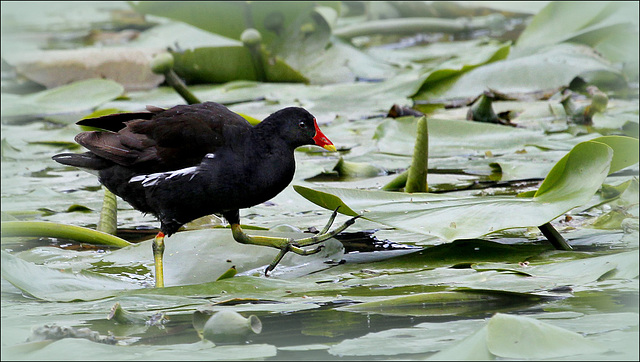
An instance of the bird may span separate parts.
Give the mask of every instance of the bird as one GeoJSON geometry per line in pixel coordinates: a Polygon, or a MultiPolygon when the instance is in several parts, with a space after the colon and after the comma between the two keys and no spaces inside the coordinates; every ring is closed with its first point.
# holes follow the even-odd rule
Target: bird
{"type": "Polygon", "coordinates": [[[287,187],[293,179],[295,170],[294,149],[304,145],[316,145],[335,153],[336,147],[321,131],[314,116],[302,107],[289,107],[276,111],[254,126],[241,116],[215,101],[187,105],[178,105],[167,109],[148,105],[146,111],[121,113],[80,120],[76,124],[97,129],[75,135],[75,141],[89,151],[82,153],[60,153],[51,158],[58,163],[83,169],[97,174],[100,183],[141,212],[154,215],[160,222],[160,230],[152,242],[155,270],[155,287],[164,287],[163,266],[164,239],[177,232],[181,226],[200,217],[213,214],[222,215],[230,225],[233,237],[238,243],[270,246],[281,250],[265,271],[267,277],[288,251],[304,256],[321,251],[322,245],[309,250],[303,247],[319,244],[341,232],[354,223],[358,216],[351,218],[333,231],[329,231],[338,211],[334,210],[326,225],[319,234],[299,239],[248,235],[241,229],[239,210],[268,201],[287,187]]]}

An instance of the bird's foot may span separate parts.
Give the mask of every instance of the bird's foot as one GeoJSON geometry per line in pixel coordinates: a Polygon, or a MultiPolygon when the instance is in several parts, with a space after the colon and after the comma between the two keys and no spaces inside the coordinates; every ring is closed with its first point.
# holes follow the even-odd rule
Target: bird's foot
{"type": "Polygon", "coordinates": [[[287,252],[292,252],[301,255],[309,255],[317,253],[321,251],[324,246],[321,245],[313,249],[303,249],[306,247],[318,244],[331,238],[355,223],[355,221],[362,215],[358,215],[348,220],[340,226],[333,230],[329,231],[337,215],[338,209],[336,208],[332,214],[326,225],[319,234],[314,235],[310,237],[298,239],[258,236],[250,236],[244,233],[238,224],[232,225],[232,231],[235,240],[241,243],[259,245],[270,246],[281,250],[274,260],[267,267],[265,271],[266,277],[277,266],[287,252]]]}
{"type": "Polygon", "coordinates": [[[302,247],[314,245],[325,241],[343,231],[354,223],[356,219],[362,215],[360,215],[353,217],[345,222],[344,224],[332,231],[329,231],[338,213],[338,207],[333,212],[327,223],[320,233],[310,237],[301,239],[291,240],[283,247],[281,248],[279,253],[273,261],[265,270],[265,276],[267,276],[278,264],[287,252],[291,251],[299,255],[310,255],[320,252],[325,246],[321,245],[313,249],[303,249],[302,247]]]}

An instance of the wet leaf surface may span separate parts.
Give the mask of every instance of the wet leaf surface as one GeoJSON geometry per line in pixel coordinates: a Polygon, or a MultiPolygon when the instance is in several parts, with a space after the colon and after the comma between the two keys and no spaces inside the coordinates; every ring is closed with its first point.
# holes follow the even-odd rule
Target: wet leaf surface
{"type": "MultiPolygon", "coordinates": [[[[106,49],[173,49],[183,76],[200,66],[189,81],[203,83],[189,86],[199,99],[220,102],[237,112],[261,119],[286,106],[302,106],[310,111],[340,152],[330,153],[311,147],[296,150],[297,169],[293,184],[268,202],[240,211],[244,228],[250,234],[301,237],[321,228],[336,205],[344,215],[364,214],[345,234],[327,242],[323,252],[310,256],[287,255],[269,278],[263,272],[278,250],[238,244],[220,219],[213,217],[195,221],[166,240],[165,265],[166,288],[153,288],[152,240],[160,223],[118,199],[118,236],[133,243],[121,249],[26,231],[19,236],[2,233],[2,358],[14,360],[131,359],[199,359],[331,360],[356,359],[638,359],[638,180],[637,19],[630,18],[637,5],[612,3],[482,4],[385,2],[359,3],[170,3],[161,2],[88,4],[71,2],[27,4],[29,16],[15,15],[26,8],[2,2],[3,33],[2,128],[2,222],[45,222],[96,229],[104,195],[96,176],[53,162],[49,157],[60,152],[80,152],[72,138],[82,129],[73,123],[94,112],[141,111],[148,105],[168,107],[185,102],[169,86],[123,93],[123,85],[108,79],[83,80],[47,90],[16,75],[11,59],[26,51],[106,49]],[[499,20],[497,28],[482,27],[472,33],[444,32],[338,38],[351,26],[384,19],[402,23],[409,16],[443,18],[447,22],[499,20]],[[426,113],[429,135],[428,194],[379,190],[411,165],[418,117],[386,118],[392,106],[413,108],[426,113]],[[222,311],[259,318],[263,330],[238,343],[213,343],[202,339],[198,320],[222,311]],[[595,84],[610,98],[606,110],[593,116],[593,126],[573,125],[561,102],[563,88],[570,87],[577,107],[591,104],[584,86],[595,84]],[[239,39],[248,22],[262,33],[267,72],[282,83],[256,81],[249,53],[239,39]],[[500,96],[492,105],[496,114],[508,114],[515,127],[466,121],[471,101],[490,88],[500,96]],[[556,251],[536,227],[549,221],[574,249],[556,251]],[[131,315],[144,317],[145,323],[123,323],[108,317],[116,304],[131,315]],[[242,66],[232,69],[219,64],[220,58],[242,66]],[[121,43],[100,43],[106,39],[128,39],[121,43]],[[161,323],[146,323],[162,315],[161,323]]],[[[349,218],[339,214],[336,225],[349,218]]]]}

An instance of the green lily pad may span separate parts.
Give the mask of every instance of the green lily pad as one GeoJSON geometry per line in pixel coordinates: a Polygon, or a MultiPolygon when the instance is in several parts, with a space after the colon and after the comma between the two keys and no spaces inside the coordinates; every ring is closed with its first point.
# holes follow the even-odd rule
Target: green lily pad
{"type": "MultiPolygon", "coordinates": [[[[463,57],[455,58],[446,61],[438,65],[436,69],[428,73],[428,76],[419,91],[414,97],[416,99],[425,99],[423,95],[425,91],[430,92],[431,89],[441,87],[442,84],[448,84],[455,83],[464,74],[478,67],[495,62],[503,60],[508,56],[510,49],[510,44],[502,44],[496,45],[489,43],[479,48],[479,50],[463,57]]],[[[483,92],[480,92],[470,97],[474,97],[483,92]]]]}
{"type": "MultiPolygon", "coordinates": [[[[174,68],[176,72],[190,82],[199,83],[223,83],[235,80],[258,80],[252,61],[250,52],[245,46],[225,46],[223,47],[203,47],[181,51],[174,54],[175,63],[174,68]]],[[[289,82],[307,82],[306,78],[289,66],[279,58],[275,57],[270,60],[263,56],[266,76],[268,81],[289,82]]]]}
{"type": "Polygon", "coordinates": [[[533,277],[563,281],[568,285],[578,286],[611,276],[611,278],[632,279],[638,274],[637,252],[631,252],[587,258],[587,257],[576,260],[546,264],[517,264],[495,263],[480,263],[473,265],[473,269],[481,271],[489,270],[510,271],[533,277]],[[584,271],[579,274],[575,272],[580,271],[584,271]],[[615,270],[615,273],[609,273],[615,270]]]}
{"type": "Polygon", "coordinates": [[[373,301],[342,307],[341,310],[390,315],[440,316],[451,315],[472,315],[487,312],[491,305],[497,310],[505,311],[517,305],[540,302],[543,298],[539,296],[522,293],[513,293],[494,291],[449,291],[415,294],[389,298],[378,301],[373,301]]]}
{"type": "Polygon", "coordinates": [[[589,340],[577,333],[551,325],[541,321],[525,317],[502,314],[497,314],[488,321],[487,346],[492,354],[505,358],[552,358],[601,352],[606,351],[606,347],[594,341],[589,340]]]}
{"type": "Polygon", "coordinates": [[[627,63],[629,65],[624,67],[625,73],[632,77],[637,77],[638,53],[638,22],[637,17],[638,7],[637,3],[614,2],[606,3],[590,3],[583,6],[574,3],[560,2],[551,2],[536,15],[519,37],[515,52],[529,52],[537,47],[555,43],[566,42],[580,43],[594,47],[598,52],[613,62],[627,63]]]}
{"type": "MultiPolygon", "coordinates": [[[[552,170],[534,198],[484,197],[461,197],[420,193],[412,194],[378,191],[356,190],[333,188],[320,188],[316,190],[300,186],[294,186],[295,190],[309,200],[330,210],[340,206],[339,211],[347,215],[362,214],[364,218],[386,225],[418,233],[437,236],[448,241],[459,239],[479,237],[496,231],[520,227],[533,227],[543,225],[575,207],[586,203],[599,188],[607,175],[614,152],[612,148],[596,140],[583,142],[575,146],[552,170]]],[[[617,153],[627,154],[626,149],[615,149],[617,153]]],[[[618,168],[623,165],[616,162],[618,168]]]]}
{"type": "Polygon", "coordinates": [[[595,341],[587,338],[577,333],[534,319],[521,316],[498,313],[490,319],[486,326],[459,343],[430,357],[429,360],[441,360],[462,359],[481,356],[485,359],[506,358],[534,359],[555,358],[574,356],[599,354],[607,351],[606,347],[595,341]]]}
{"type": "MultiPolygon", "coordinates": [[[[235,80],[258,80],[257,76],[249,49],[238,40],[209,32],[181,22],[169,22],[144,31],[136,40],[129,43],[128,47],[144,47],[164,49],[171,48],[174,60],[174,71],[190,83],[223,83],[235,80]]],[[[307,82],[306,78],[283,61],[281,57],[272,56],[263,49],[261,49],[263,65],[268,81],[285,82],[307,82]]]]}
{"type": "MultiPolygon", "coordinates": [[[[231,2],[213,2],[203,3],[195,2],[187,3],[151,1],[132,4],[133,9],[141,13],[162,16],[187,23],[212,33],[219,34],[232,39],[239,39],[243,31],[247,28],[256,28],[262,35],[265,43],[269,44],[278,37],[278,32],[284,32],[302,14],[308,13],[317,5],[309,2],[270,2],[266,3],[245,1],[231,2]]],[[[339,9],[339,2],[325,2],[321,5],[339,9]]]]}
{"type": "Polygon", "coordinates": [[[473,332],[482,322],[475,320],[463,320],[438,323],[422,323],[412,328],[395,328],[379,332],[369,333],[361,337],[344,340],[328,349],[330,354],[337,356],[371,356],[375,355],[396,356],[411,353],[416,354],[437,351],[464,338],[465,334],[473,332]],[[450,333],[453,329],[457,333],[450,333]]]}
{"type": "MultiPolygon", "coordinates": [[[[3,252],[3,259],[3,276],[13,284],[33,295],[44,300],[90,300],[121,294],[123,290],[140,288],[141,284],[151,278],[149,270],[153,270],[152,240],[148,240],[105,254],[86,254],[70,253],[64,250],[55,250],[44,254],[37,248],[21,252],[18,257],[3,252]],[[59,270],[81,270],[79,274],[59,270]]],[[[278,250],[261,246],[239,244],[234,240],[229,229],[210,229],[180,232],[165,240],[164,267],[165,286],[199,285],[214,282],[232,266],[240,273],[233,278],[222,279],[243,285],[238,281],[239,275],[252,275],[263,276],[265,267],[277,256],[278,250]]],[[[331,267],[326,261],[339,262],[345,250],[337,240],[327,240],[321,252],[306,257],[288,253],[271,275],[275,278],[294,278],[331,267]]],[[[300,233],[283,233],[248,230],[248,234],[279,236],[298,238],[308,236],[300,233]]]]}
{"type": "Polygon", "coordinates": [[[576,44],[563,43],[545,47],[532,54],[496,61],[473,69],[457,77],[450,77],[431,83],[414,96],[415,99],[442,99],[473,98],[485,91],[490,89],[505,93],[531,93],[543,90],[557,89],[569,85],[574,78],[580,77],[590,84],[594,84],[601,88],[618,88],[626,85],[626,81],[621,72],[589,47],[576,44]]]}
{"type": "Polygon", "coordinates": [[[25,292],[42,300],[59,301],[68,301],[106,298],[114,295],[114,291],[140,288],[136,285],[114,278],[86,271],[75,273],[69,270],[60,270],[27,262],[2,250],[2,277],[25,292]]]}
{"type": "MultiPolygon", "coordinates": [[[[593,134],[579,138],[573,138],[566,135],[553,136],[545,135],[542,131],[507,127],[500,125],[466,121],[464,120],[429,118],[429,158],[464,155],[483,155],[488,151],[495,155],[510,153],[522,150],[527,146],[535,146],[546,149],[561,150],[569,150],[578,142],[597,137],[593,134]]],[[[415,141],[416,127],[416,117],[403,117],[401,118],[384,120],[378,127],[374,137],[381,152],[397,155],[412,155],[415,141]]]]}
{"type": "Polygon", "coordinates": [[[229,345],[218,346],[208,341],[204,341],[192,343],[180,343],[172,344],[169,351],[165,345],[149,346],[125,346],[101,344],[78,338],[66,338],[57,341],[28,346],[18,346],[6,354],[12,358],[27,358],[36,360],[49,359],[53,356],[67,360],[82,357],[90,359],[95,355],[108,356],[113,360],[123,360],[130,359],[133,353],[143,359],[180,359],[186,356],[191,359],[226,360],[262,359],[273,357],[278,353],[275,346],[267,344],[229,345]]]}
{"type": "Polygon", "coordinates": [[[386,62],[370,56],[348,43],[335,38],[331,38],[331,22],[336,13],[332,8],[320,7],[310,13],[301,15],[270,48],[273,54],[283,58],[287,63],[300,72],[314,84],[342,83],[359,79],[385,79],[395,74],[397,70],[386,62]],[[313,32],[307,32],[311,26],[313,32]]]}
{"type": "Polygon", "coordinates": [[[242,46],[242,42],[238,40],[214,33],[209,32],[185,23],[176,21],[168,21],[144,31],[135,39],[125,44],[126,46],[131,47],[166,49],[169,47],[173,48],[177,51],[184,49],[192,49],[202,47],[213,47],[242,46]]]}
{"type": "Polygon", "coordinates": [[[22,117],[32,117],[56,114],[66,114],[84,112],[89,111],[102,104],[114,99],[123,94],[124,90],[122,86],[116,82],[103,79],[88,79],[52,89],[25,95],[3,94],[2,111],[2,116],[11,118],[22,117]]]}

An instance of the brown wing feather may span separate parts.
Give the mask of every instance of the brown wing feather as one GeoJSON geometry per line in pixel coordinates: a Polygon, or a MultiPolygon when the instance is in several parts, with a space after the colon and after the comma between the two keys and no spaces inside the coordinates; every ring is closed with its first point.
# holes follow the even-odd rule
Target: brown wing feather
{"type": "MultiPolygon", "coordinates": [[[[146,116],[140,119],[127,120],[121,123],[125,125],[116,132],[93,131],[80,133],[76,137],[76,141],[100,157],[141,172],[159,172],[196,165],[201,161],[205,154],[214,152],[225,143],[225,138],[231,131],[237,137],[252,127],[245,119],[217,103],[208,102],[200,104],[187,106],[177,106],[167,110],[155,111],[150,119],[146,116]]],[[[119,122],[117,117],[113,115],[106,120],[111,124],[119,122]]],[[[108,129],[100,126],[100,117],[91,122],[93,126],[108,129]]]]}

